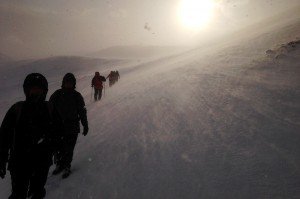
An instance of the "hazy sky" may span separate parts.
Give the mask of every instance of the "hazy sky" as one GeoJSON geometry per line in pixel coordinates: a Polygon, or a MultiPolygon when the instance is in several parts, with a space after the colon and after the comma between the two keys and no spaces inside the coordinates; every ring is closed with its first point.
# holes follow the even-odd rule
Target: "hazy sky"
{"type": "Polygon", "coordinates": [[[211,38],[215,35],[236,29],[263,18],[272,15],[296,5],[300,5],[300,0],[215,0],[216,5],[212,19],[206,28],[194,30],[183,27],[180,23],[177,16],[177,8],[180,0],[62,0],[0,0],[0,52],[9,56],[17,58],[22,58],[43,57],[64,54],[76,54],[96,51],[109,46],[120,45],[190,45],[201,39],[205,40],[211,38]]]}

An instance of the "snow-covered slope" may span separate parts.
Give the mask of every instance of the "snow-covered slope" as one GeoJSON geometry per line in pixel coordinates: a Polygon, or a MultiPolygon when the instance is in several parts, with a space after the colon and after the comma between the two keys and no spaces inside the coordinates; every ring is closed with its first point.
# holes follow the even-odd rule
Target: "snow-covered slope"
{"type": "MultiPolygon", "coordinates": [[[[299,20],[293,20],[288,23],[257,30],[247,36],[232,39],[209,48],[199,48],[182,54],[128,67],[121,74],[121,80],[111,88],[107,88],[104,99],[96,104],[90,101],[90,83],[91,73],[86,72],[86,68],[79,69],[78,90],[83,93],[87,104],[90,132],[87,137],[80,136],[76,148],[73,164],[73,174],[63,181],[59,176],[49,176],[47,184],[47,198],[59,199],[72,198],[171,198],[300,198],[300,172],[300,136],[299,132],[300,122],[300,69],[299,20]],[[287,43],[296,40],[293,48],[287,43]],[[271,57],[269,49],[277,55],[271,57]]],[[[0,198],[5,198],[9,195],[10,185],[9,175],[7,179],[0,182],[0,198]]],[[[63,74],[57,74],[55,70],[49,70],[47,76],[53,77],[57,76],[57,83],[49,82],[52,90],[58,88],[63,74]]],[[[10,105],[6,103],[1,108],[1,117],[10,105]]]]}

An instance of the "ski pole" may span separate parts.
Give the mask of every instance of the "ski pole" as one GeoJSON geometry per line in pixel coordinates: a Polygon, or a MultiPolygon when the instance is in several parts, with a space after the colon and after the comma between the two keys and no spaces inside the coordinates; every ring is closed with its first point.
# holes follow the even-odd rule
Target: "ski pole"
{"type": "Polygon", "coordinates": [[[104,98],[105,96],[105,82],[104,84],[104,98]]]}

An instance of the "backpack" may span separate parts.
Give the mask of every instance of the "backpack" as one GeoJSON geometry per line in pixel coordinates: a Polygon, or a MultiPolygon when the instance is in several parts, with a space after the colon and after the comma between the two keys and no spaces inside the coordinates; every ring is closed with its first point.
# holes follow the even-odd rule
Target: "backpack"
{"type": "Polygon", "coordinates": [[[94,77],[93,80],[93,84],[96,89],[100,89],[103,88],[103,83],[100,76],[98,77],[94,77]]]}

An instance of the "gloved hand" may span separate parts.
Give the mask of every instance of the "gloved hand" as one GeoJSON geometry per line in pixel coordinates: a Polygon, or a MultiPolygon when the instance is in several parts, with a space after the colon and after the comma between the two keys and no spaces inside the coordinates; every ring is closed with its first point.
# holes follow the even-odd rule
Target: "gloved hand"
{"type": "Polygon", "coordinates": [[[4,163],[0,162],[0,177],[3,179],[5,177],[6,173],[6,163],[4,163]]]}
{"type": "Polygon", "coordinates": [[[83,135],[86,136],[89,130],[90,129],[86,126],[84,126],[83,135]]]}
{"type": "Polygon", "coordinates": [[[55,152],[53,155],[53,163],[56,164],[59,162],[59,156],[58,152],[55,152]]]}

